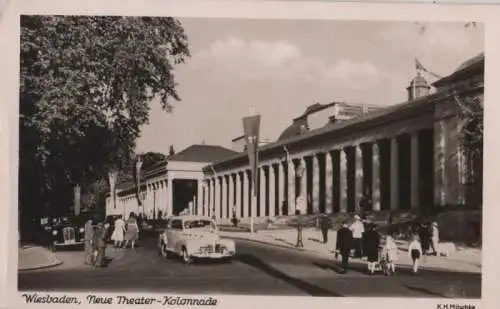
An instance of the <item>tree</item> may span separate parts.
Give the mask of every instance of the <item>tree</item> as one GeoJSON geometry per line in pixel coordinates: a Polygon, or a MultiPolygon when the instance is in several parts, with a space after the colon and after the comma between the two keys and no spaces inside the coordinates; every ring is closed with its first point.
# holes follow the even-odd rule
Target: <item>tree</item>
{"type": "Polygon", "coordinates": [[[151,168],[156,167],[160,164],[166,162],[166,155],[162,153],[154,152],[148,152],[146,153],[141,155],[141,159],[143,163],[141,170],[144,171],[150,170],[151,168]]]}
{"type": "Polygon", "coordinates": [[[21,16],[20,81],[20,206],[34,211],[40,201],[54,205],[71,203],[74,184],[90,184],[99,179],[107,179],[107,172],[112,168],[120,169],[130,165],[140,126],[148,122],[150,102],[158,97],[163,109],[169,113],[172,109],[172,101],[179,101],[173,70],[175,65],[183,63],[190,55],[186,36],[179,21],[173,18],[153,17],[77,16],[21,16]]]}
{"type": "Polygon", "coordinates": [[[484,124],[484,112],[483,97],[478,95],[474,96],[462,97],[455,95],[455,101],[458,107],[458,116],[462,123],[459,136],[460,142],[465,159],[466,175],[466,181],[468,186],[467,195],[468,204],[472,203],[478,206],[482,204],[483,152],[484,124]]]}

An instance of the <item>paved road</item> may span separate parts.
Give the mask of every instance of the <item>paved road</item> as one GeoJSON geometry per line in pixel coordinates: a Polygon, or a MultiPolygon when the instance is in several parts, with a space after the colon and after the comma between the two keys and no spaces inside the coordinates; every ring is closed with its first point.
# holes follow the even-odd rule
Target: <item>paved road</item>
{"type": "Polygon", "coordinates": [[[338,268],[332,260],[301,252],[247,241],[237,240],[238,256],[234,261],[228,264],[212,263],[202,263],[191,265],[185,265],[176,260],[162,260],[155,249],[156,239],[145,239],[142,247],[134,249],[109,249],[108,254],[114,258],[108,267],[103,269],[95,269],[81,265],[83,257],[82,252],[63,252],[57,253],[64,263],[57,268],[19,273],[19,290],[54,291],[86,291],[183,293],[204,294],[295,295],[330,296],[363,296],[446,297],[479,298],[481,293],[481,278],[479,274],[423,271],[416,276],[411,275],[409,269],[399,269],[395,277],[367,276],[362,265],[355,266],[347,275],[338,274],[338,268]]]}

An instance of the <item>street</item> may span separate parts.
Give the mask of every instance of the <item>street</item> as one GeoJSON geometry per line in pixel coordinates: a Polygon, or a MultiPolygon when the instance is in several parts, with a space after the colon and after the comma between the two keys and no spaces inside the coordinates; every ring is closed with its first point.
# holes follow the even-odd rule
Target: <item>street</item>
{"type": "Polygon", "coordinates": [[[58,252],[58,257],[64,262],[61,266],[49,269],[24,272],[19,273],[19,290],[56,291],[162,292],[196,294],[300,295],[321,296],[356,296],[385,297],[390,296],[413,297],[446,297],[479,298],[481,294],[481,276],[477,274],[422,270],[417,276],[413,276],[408,269],[399,269],[395,277],[386,277],[382,275],[370,276],[365,274],[363,265],[353,265],[353,269],[346,274],[340,274],[335,261],[307,253],[237,239],[238,256],[230,263],[199,262],[191,265],[185,265],[175,259],[164,260],[157,254],[155,238],[148,238],[141,241],[142,246],[135,249],[108,249],[109,254],[113,259],[107,268],[96,269],[83,265],[83,253],[78,251],[58,252]]]}

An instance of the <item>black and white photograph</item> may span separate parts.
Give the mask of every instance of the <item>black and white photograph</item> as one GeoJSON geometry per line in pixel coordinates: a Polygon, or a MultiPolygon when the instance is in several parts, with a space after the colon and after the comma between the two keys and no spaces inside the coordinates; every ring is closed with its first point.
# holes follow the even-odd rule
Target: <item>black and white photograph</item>
{"type": "MultiPolygon", "coordinates": [[[[17,267],[15,283],[24,303],[72,303],[72,293],[90,293],[75,304],[94,305],[108,301],[100,294],[123,295],[275,296],[437,299],[481,300],[482,296],[483,256],[483,115],[485,92],[485,24],[480,20],[389,20],[278,18],[242,18],[135,15],[106,14],[19,14],[18,138],[17,191],[17,267]],[[50,293],[64,293],[65,300],[50,300],[50,293]]],[[[117,295],[113,304],[162,305],[162,300],[152,298],[141,301],[117,295]]]]}

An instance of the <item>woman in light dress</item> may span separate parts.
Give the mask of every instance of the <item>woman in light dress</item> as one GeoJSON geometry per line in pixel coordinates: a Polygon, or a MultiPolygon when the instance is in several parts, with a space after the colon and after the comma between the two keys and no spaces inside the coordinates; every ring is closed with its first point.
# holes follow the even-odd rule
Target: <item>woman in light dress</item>
{"type": "Polygon", "coordinates": [[[123,245],[125,230],[125,223],[120,214],[116,220],[115,219],[114,226],[114,230],[111,236],[111,240],[114,241],[115,248],[116,247],[120,247],[123,245]]]}
{"type": "Polygon", "coordinates": [[[135,247],[135,242],[138,240],[139,236],[139,229],[135,213],[131,212],[128,219],[126,223],[125,243],[125,247],[127,247],[129,243],[131,244],[131,248],[134,249],[135,247]]]}

